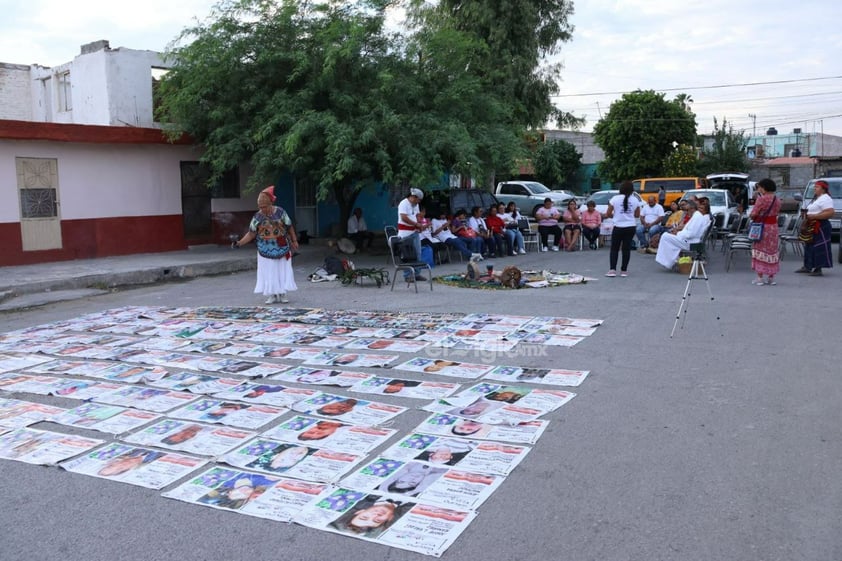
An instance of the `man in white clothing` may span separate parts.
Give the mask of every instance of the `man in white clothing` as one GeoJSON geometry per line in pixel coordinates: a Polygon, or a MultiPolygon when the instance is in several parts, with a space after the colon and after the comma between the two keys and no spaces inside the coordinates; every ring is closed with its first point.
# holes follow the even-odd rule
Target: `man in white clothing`
{"type": "Polygon", "coordinates": [[[701,240],[711,223],[708,217],[697,210],[698,206],[694,200],[686,200],[686,212],[690,213],[691,217],[682,230],[675,234],[666,233],[661,236],[655,261],[670,270],[676,262],[681,250],[689,250],[692,243],[697,243],[701,240]]]}
{"type": "MultiPolygon", "coordinates": [[[[420,261],[422,253],[421,248],[421,239],[419,233],[425,228],[418,221],[417,217],[419,212],[419,204],[423,197],[423,191],[416,188],[412,188],[409,195],[399,203],[397,229],[402,243],[410,244],[414,247],[416,261],[420,261]]],[[[415,280],[424,281],[425,279],[416,271],[415,276],[415,280]]],[[[411,281],[412,277],[408,271],[404,275],[407,282],[411,281]]]]}
{"type": "Polygon", "coordinates": [[[647,200],[648,204],[641,207],[640,218],[640,222],[636,228],[636,234],[638,241],[638,248],[642,250],[648,246],[648,241],[653,236],[661,231],[661,222],[665,215],[665,211],[661,205],[657,203],[655,195],[650,195],[647,200]]]}
{"type": "Polygon", "coordinates": [[[358,207],[354,209],[352,216],[348,219],[347,226],[347,236],[355,243],[357,250],[361,250],[365,247],[370,248],[374,237],[374,233],[369,231],[361,208],[358,207]]]}

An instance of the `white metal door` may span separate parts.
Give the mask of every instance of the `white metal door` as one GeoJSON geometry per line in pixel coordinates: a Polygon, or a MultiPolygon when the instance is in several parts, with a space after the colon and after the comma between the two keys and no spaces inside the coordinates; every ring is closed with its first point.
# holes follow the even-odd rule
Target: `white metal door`
{"type": "Polygon", "coordinates": [[[22,247],[23,251],[32,251],[62,248],[61,223],[59,212],[59,200],[57,170],[57,160],[44,158],[16,158],[16,170],[19,193],[21,223],[22,247]]]}
{"type": "Polygon", "coordinates": [[[307,231],[309,237],[317,237],[318,231],[317,199],[316,195],[317,189],[316,185],[309,181],[297,179],[295,182],[295,228],[297,232],[307,231]]]}

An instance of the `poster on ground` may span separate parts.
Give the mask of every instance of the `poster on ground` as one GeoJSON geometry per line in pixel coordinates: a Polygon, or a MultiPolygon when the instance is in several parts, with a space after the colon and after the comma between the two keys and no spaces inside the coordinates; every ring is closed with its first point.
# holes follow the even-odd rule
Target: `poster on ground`
{"type": "Polygon", "coordinates": [[[175,488],[162,494],[162,496],[194,504],[282,522],[289,522],[307,506],[318,499],[327,488],[326,484],[302,481],[224,467],[213,467],[175,488]]]}
{"type": "Polygon", "coordinates": [[[538,420],[523,422],[512,426],[487,424],[475,420],[457,416],[438,413],[430,416],[415,428],[414,432],[444,436],[450,436],[483,440],[491,440],[527,444],[535,444],[549,424],[547,420],[538,420]]]}
{"type": "Polygon", "coordinates": [[[322,496],[319,500],[296,515],[294,521],[302,525],[397,548],[434,556],[441,556],[466,528],[476,515],[474,511],[452,509],[410,501],[397,501],[381,495],[361,492],[339,487],[322,496]]]}
{"type": "Polygon", "coordinates": [[[68,471],[154,489],[160,489],[173,483],[206,464],[207,460],[191,456],[129,445],[117,442],[108,444],[82,456],[59,464],[64,469],[68,471]]]}
{"type": "Polygon", "coordinates": [[[219,460],[232,466],[277,475],[282,475],[309,481],[328,482],[335,481],[362,460],[363,456],[280,441],[259,437],[222,456],[219,460]]]}
{"type": "Polygon", "coordinates": [[[397,500],[416,499],[423,502],[451,508],[476,510],[500,485],[504,481],[504,477],[498,475],[469,472],[412,460],[408,461],[393,460],[381,456],[344,478],[339,483],[342,487],[387,495],[397,500]]]}
{"type": "Polygon", "coordinates": [[[174,450],[205,456],[218,456],[226,453],[256,436],[256,432],[216,425],[207,425],[185,420],[165,418],[122,438],[127,442],[147,446],[152,446],[174,450]]]}
{"type": "Polygon", "coordinates": [[[300,415],[291,418],[262,433],[264,437],[290,443],[296,443],[318,448],[324,448],[357,455],[365,455],[391,438],[397,431],[393,429],[369,426],[354,425],[337,421],[300,415]]]}
{"type": "Polygon", "coordinates": [[[41,465],[52,465],[87,451],[103,443],[102,440],[26,428],[21,428],[0,434],[0,458],[41,465]]]}
{"type": "Polygon", "coordinates": [[[413,433],[396,444],[383,451],[380,456],[396,460],[417,460],[431,465],[455,467],[461,470],[507,476],[524,458],[531,448],[523,446],[489,441],[479,441],[417,433],[413,433]]]}

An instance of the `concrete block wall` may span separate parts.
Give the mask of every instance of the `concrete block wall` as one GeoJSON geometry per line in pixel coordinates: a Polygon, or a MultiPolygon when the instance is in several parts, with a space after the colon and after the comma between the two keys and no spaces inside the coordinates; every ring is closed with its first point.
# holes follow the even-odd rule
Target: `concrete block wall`
{"type": "Polygon", "coordinates": [[[30,66],[0,63],[0,119],[32,121],[32,95],[30,79],[30,66]]]}

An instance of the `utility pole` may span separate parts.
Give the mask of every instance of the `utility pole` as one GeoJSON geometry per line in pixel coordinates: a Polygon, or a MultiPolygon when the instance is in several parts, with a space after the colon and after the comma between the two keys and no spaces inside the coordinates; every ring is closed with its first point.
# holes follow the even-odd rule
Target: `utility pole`
{"type": "Polygon", "coordinates": [[[755,137],[756,135],[756,114],[748,114],[748,117],[752,119],[753,123],[753,131],[752,136],[755,137]]]}

